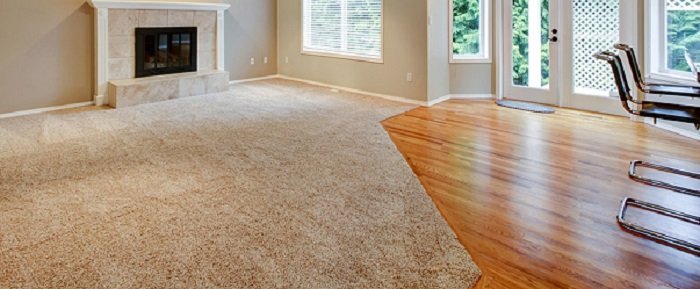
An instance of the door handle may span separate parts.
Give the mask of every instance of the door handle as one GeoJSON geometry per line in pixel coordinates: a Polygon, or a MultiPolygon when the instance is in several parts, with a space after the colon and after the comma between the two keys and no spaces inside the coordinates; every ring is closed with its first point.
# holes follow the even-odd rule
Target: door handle
{"type": "Polygon", "coordinates": [[[551,37],[548,39],[552,42],[558,42],[558,37],[556,36],[558,33],[558,28],[557,30],[556,28],[551,30],[552,35],[555,35],[551,37]]]}

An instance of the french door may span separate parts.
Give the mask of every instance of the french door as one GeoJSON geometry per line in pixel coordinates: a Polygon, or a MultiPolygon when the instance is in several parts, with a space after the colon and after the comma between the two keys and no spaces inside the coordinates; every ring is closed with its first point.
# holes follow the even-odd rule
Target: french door
{"type": "Polygon", "coordinates": [[[506,0],[504,4],[504,76],[504,98],[542,103],[558,106],[615,114],[625,114],[614,89],[613,77],[607,64],[593,58],[593,54],[601,50],[611,50],[616,42],[625,42],[636,46],[636,37],[637,1],[613,0],[506,0]]]}

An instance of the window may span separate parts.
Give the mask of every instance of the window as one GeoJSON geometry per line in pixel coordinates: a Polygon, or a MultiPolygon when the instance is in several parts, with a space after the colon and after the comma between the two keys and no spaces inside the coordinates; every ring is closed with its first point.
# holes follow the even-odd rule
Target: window
{"type": "Polygon", "coordinates": [[[647,48],[649,52],[647,59],[647,67],[652,77],[692,78],[691,70],[685,55],[687,51],[695,62],[700,62],[700,0],[648,0],[647,5],[647,48]]]}
{"type": "Polygon", "coordinates": [[[490,62],[490,37],[489,0],[450,0],[450,33],[452,37],[450,44],[450,61],[454,63],[465,62],[490,62]]]}
{"type": "Polygon", "coordinates": [[[382,62],[382,0],[303,0],[303,53],[325,56],[331,56],[376,62],[382,62]]]}

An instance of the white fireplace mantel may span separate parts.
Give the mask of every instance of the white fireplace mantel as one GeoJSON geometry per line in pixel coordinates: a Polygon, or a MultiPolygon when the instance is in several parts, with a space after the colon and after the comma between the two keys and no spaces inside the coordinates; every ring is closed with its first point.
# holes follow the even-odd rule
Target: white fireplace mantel
{"type": "Polygon", "coordinates": [[[224,12],[232,5],[223,3],[209,2],[150,1],[126,0],[88,0],[89,4],[95,9],[95,83],[95,93],[94,100],[96,105],[103,105],[107,104],[107,97],[109,82],[109,21],[109,10],[114,9],[145,10],[181,10],[204,11],[215,11],[217,15],[216,24],[216,57],[215,66],[216,70],[224,71],[224,12]]]}
{"type": "Polygon", "coordinates": [[[212,11],[222,11],[229,8],[230,4],[221,3],[199,2],[189,2],[167,1],[158,1],[116,0],[89,0],[89,4],[94,8],[99,9],[103,8],[108,9],[152,9],[175,10],[189,10],[212,11]]]}

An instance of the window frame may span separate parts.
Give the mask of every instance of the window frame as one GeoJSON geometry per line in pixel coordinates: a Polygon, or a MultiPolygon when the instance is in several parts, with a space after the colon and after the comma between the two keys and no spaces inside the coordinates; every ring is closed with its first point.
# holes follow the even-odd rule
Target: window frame
{"type": "Polygon", "coordinates": [[[380,31],[380,53],[378,58],[358,55],[350,53],[336,52],[322,51],[305,48],[306,25],[305,18],[305,10],[306,0],[301,0],[301,47],[300,51],[301,55],[312,56],[335,58],[342,59],[381,64],[384,64],[384,47],[385,43],[384,34],[385,24],[384,26],[385,7],[384,0],[381,0],[381,13],[380,22],[381,26],[380,31]]]}
{"type": "Polygon", "coordinates": [[[454,54],[454,0],[448,0],[449,2],[448,18],[449,32],[448,45],[449,63],[457,64],[462,63],[492,63],[492,37],[491,4],[491,0],[480,0],[480,39],[481,43],[480,48],[481,52],[477,55],[461,56],[454,54]]]}
{"type": "Polygon", "coordinates": [[[671,81],[681,83],[691,83],[697,85],[697,78],[690,72],[685,72],[674,70],[668,68],[667,21],[666,5],[665,0],[645,0],[645,25],[644,29],[645,33],[645,66],[645,76],[651,78],[671,81]]]}

